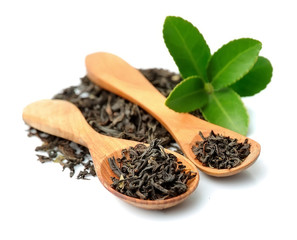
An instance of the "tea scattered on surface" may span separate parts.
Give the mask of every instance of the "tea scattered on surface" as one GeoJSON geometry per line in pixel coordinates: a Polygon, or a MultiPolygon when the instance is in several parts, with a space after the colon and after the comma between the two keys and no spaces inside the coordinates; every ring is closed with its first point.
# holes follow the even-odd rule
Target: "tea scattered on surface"
{"type": "Polygon", "coordinates": [[[196,157],[196,159],[200,161],[205,166],[218,169],[228,169],[233,168],[240,165],[250,153],[250,145],[247,139],[242,143],[238,143],[238,140],[218,134],[215,134],[212,130],[208,137],[204,137],[200,131],[199,134],[203,141],[197,141],[196,145],[192,146],[192,150],[196,157]]]}
{"type": "Polygon", "coordinates": [[[77,179],[88,179],[85,177],[92,176],[96,176],[96,175],[92,159],[91,158],[88,149],[83,146],[74,143],[65,139],[54,136],[35,129],[30,127],[29,131],[28,136],[37,136],[42,140],[43,144],[35,148],[35,151],[43,153],[43,155],[37,154],[38,159],[41,163],[52,162],[58,163],[63,166],[63,170],[69,169],[70,173],[70,177],[74,177],[75,171],[79,166],[84,168],[77,175],[77,179]]]}
{"type": "Polygon", "coordinates": [[[186,166],[181,163],[174,154],[167,153],[161,145],[159,139],[154,139],[147,148],[144,144],[139,144],[134,147],[122,150],[122,157],[117,159],[113,157],[108,159],[111,169],[119,178],[112,177],[112,182],[111,187],[121,193],[131,197],[148,200],[157,200],[166,199],[177,196],[187,191],[187,182],[196,176],[196,173],[186,169],[186,166]]]}
{"type": "MultiPolygon", "coordinates": [[[[163,126],[145,111],[136,105],[116,95],[105,90],[94,84],[85,76],[81,80],[79,85],[66,88],[52,98],[57,99],[61,99],[69,101],[76,105],[82,112],[88,123],[98,132],[104,135],[148,143],[157,138],[162,140],[162,145],[166,148],[174,148],[175,151],[182,153],[175,143],[175,141],[163,126]]],[[[43,144],[35,149],[42,154],[37,155],[39,161],[43,163],[48,162],[53,162],[60,163],[64,169],[70,169],[70,177],[76,176],[80,179],[87,179],[91,176],[96,176],[92,160],[89,153],[88,149],[82,146],[76,145],[70,141],[44,133],[30,127],[28,136],[37,136],[42,140],[43,144]],[[79,173],[75,174],[77,170],[79,173]]],[[[177,84],[182,80],[178,74],[162,69],[140,69],[143,75],[166,97],[174,87],[177,84]]],[[[203,117],[199,111],[191,113],[201,118],[203,117]]]]}

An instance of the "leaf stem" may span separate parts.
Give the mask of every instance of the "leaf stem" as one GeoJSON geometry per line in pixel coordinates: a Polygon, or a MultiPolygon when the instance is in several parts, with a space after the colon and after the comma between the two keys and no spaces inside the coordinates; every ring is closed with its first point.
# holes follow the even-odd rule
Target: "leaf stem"
{"type": "Polygon", "coordinates": [[[214,90],[214,89],[211,83],[206,82],[204,85],[204,88],[207,94],[212,94],[214,90]]]}

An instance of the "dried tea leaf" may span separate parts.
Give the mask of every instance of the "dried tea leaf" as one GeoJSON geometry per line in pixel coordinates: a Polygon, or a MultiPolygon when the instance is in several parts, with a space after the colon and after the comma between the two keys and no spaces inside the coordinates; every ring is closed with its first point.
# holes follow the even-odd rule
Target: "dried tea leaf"
{"type": "MultiPolygon", "coordinates": [[[[55,99],[61,99],[69,101],[76,105],[82,112],[88,123],[98,132],[110,136],[144,142],[149,142],[156,138],[162,139],[163,145],[167,148],[173,146],[176,151],[181,152],[174,140],[164,127],[163,127],[150,115],[138,106],[127,101],[111,93],[106,91],[95,85],[86,77],[81,78],[81,83],[77,86],[72,86],[63,90],[54,96],[55,99]]],[[[47,156],[54,162],[59,162],[64,168],[70,168],[70,176],[74,176],[76,167],[81,166],[84,168],[77,175],[77,179],[86,179],[90,176],[96,176],[94,167],[90,157],[88,149],[79,145],[79,153],[71,147],[72,143],[70,141],[46,134],[30,127],[28,131],[28,136],[37,136],[43,141],[43,145],[36,148],[37,151],[44,152],[49,155],[50,151],[56,151],[56,155],[47,156]]],[[[141,71],[164,96],[167,96],[177,83],[181,81],[181,76],[163,69],[142,69],[141,71]]],[[[194,115],[202,117],[200,112],[196,111],[194,115]]]]}
{"type": "Polygon", "coordinates": [[[240,165],[250,153],[250,145],[247,139],[242,143],[236,142],[239,140],[217,134],[211,131],[210,135],[205,138],[201,132],[198,132],[202,139],[202,141],[198,141],[192,148],[192,150],[198,160],[204,164],[202,165],[209,167],[219,169],[228,169],[236,167],[240,165]]]}

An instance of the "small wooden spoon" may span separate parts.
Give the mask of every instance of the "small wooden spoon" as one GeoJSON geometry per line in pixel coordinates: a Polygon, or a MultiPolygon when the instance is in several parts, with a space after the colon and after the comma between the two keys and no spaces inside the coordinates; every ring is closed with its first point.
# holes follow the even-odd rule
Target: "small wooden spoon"
{"type": "MultiPolygon", "coordinates": [[[[199,179],[199,174],[188,182],[188,190],[179,196],[163,200],[143,200],[130,197],[122,194],[114,190],[110,185],[112,182],[111,177],[116,177],[109,166],[108,159],[113,156],[116,158],[121,156],[121,150],[139,144],[139,142],[114,138],[102,135],[98,133],[89,125],[80,111],[76,106],[69,102],[62,100],[42,100],[28,105],[23,111],[23,120],[29,125],[37,129],[50,134],[67,139],[87,147],[90,151],[97,175],[99,179],[106,189],[126,202],[138,207],[148,209],[165,209],[177,205],[183,201],[195,190],[198,185],[199,179]]],[[[195,165],[189,160],[181,155],[166,149],[167,152],[175,154],[179,160],[187,167],[185,168],[197,173],[195,165]]]]}
{"type": "Polygon", "coordinates": [[[201,141],[201,137],[198,134],[200,130],[204,136],[208,136],[211,130],[218,134],[235,138],[242,142],[247,138],[242,135],[232,131],[205,121],[186,113],[178,113],[168,108],[165,104],[165,97],[138,71],[122,59],[110,53],[99,52],[86,56],[86,62],[87,74],[89,79],[103,88],[116,94],[140,106],[158,120],[170,133],[179,145],[188,158],[202,171],[210,175],[218,177],[223,177],[233,175],[238,173],[252,165],[258,157],[260,153],[260,145],[255,141],[248,138],[248,140],[251,145],[251,152],[247,158],[237,167],[229,169],[216,169],[204,166],[195,157],[192,148],[196,141],[201,141]]]}

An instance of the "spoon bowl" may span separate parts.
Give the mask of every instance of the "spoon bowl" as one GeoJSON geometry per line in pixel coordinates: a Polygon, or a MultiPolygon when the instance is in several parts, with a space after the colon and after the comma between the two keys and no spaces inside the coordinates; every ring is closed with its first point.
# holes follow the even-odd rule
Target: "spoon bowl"
{"type": "Polygon", "coordinates": [[[165,98],[139,71],[117,56],[109,53],[101,52],[86,56],[86,62],[87,74],[89,79],[103,88],[120,96],[140,106],[158,120],[169,132],[176,141],[186,156],[202,171],[209,175],[220,177],[230,176],[238,173],[252,165],[259,156],[261,147],[259,143],[238,133],[205,121],[187,113],[178,113],[168,108],[165,104],[165,98]],[[249,155],[238,167],[227,169],[216,169],[203,166],[201,162],[197,160],[192,150],[192,146],[201,139],[198,133],[201,131],[207,137],[212,130],[217,134],[237,138],[241,143],[247,138],[251,146],[249,155]]]}
{"type": "MultiPolygon", "coordinates": [[[[187,185],[189,189],[184,193],[178,196],[171,198],[163,200],[143,200],[127,196],[115,190],[110,186],[112,183],[111,177],[117,177],[109,167],[108,158],[113,156],[116,158],[121,156],[121,149],[106,157],[102,162],[96,171],[97,175],[99,179],[106,189],[118,197],[126,202],[138,207],[146,209],[150,209],[159,210],[169,208],[174,206],[184,201],[196,188],[198,184],[199,180],[198,173],[195,178],[190,180],[187,185]]],[[[189,160],[185,161],[185,158],[178,154],[172,151],[166,150],[168,153],[170,152],[174,154],[178,157],[178,160],[181,160],[186,167],[186,169],[190,169],[194,172],[198,172],[196,168],[189,160]]],[[[134,144],[135,145],[138,143],[134,144]]]]}
{"type": "MultiPolygon", "coordinates": [[[[239,165],[233,168],[229,169],[218,169],[205,166],[199,161],[197,160],[195,155],[193,151],[189,151],[188,150],[187,155],[189,159],[195,159],[195,165],[202,171],[207,174],[211,176],[220,177],[225,177],[234,175],[242,171],[252,165],[256,160],[258,158],[260,145],[256,144],[251,144],[252,140],[250,138],[249,140],[250,145],[251,143],[250,152],[250,153],[246,159],[239,165]]],[[[232,136],[232,138],[237,138],[239,143],[240,142],[244,142],[246,138],[246,137],[243,136],[234,132],[230,132],[230,131],[226,129],[227,130],[223,132],[219,132],[224,136],[232,136]]],[[[187,147],[187,149],[191,149],[194,144],[198,141],[203,141],[199,134],[197,134],[190,143],[187,147]]],[[[201,131],[204,136],[205,136],[209,135],[210,131],[208,130],[206,131],[201,131]]],[[[216,133],[218,133],[217,130],[216,133]]]]}
{"type": "Polygon", "coordinates": [[[42,100],[30,104],[23,109],[23,120],[29,125],[46,133],[60,137],[75,142],[88,148],[90,152],[98,178],[105,188],[116,196],[128,203],[141,208],[154,210],[172,207],[182,202],[197,188],[199,180],[199,175],[195,165],[189,160],[183,156],[172,151],[165,149],[166,152],[174,154],[186,167],[187,169],[198,174],[187,183],[188,188],[186,192],[175,197],[163,200],[144,200],[130,197],[120,193],[115,190],[110,186],[112,182],[111,177],[116,177],[109,165],[108,158],[113,156],[116,158],[121,156],[121,150],[139,144],[139,142],[109,137],[98,133],[89,125],[80,111],[76,106],[69,102],[62,100],[42,100]]]}

